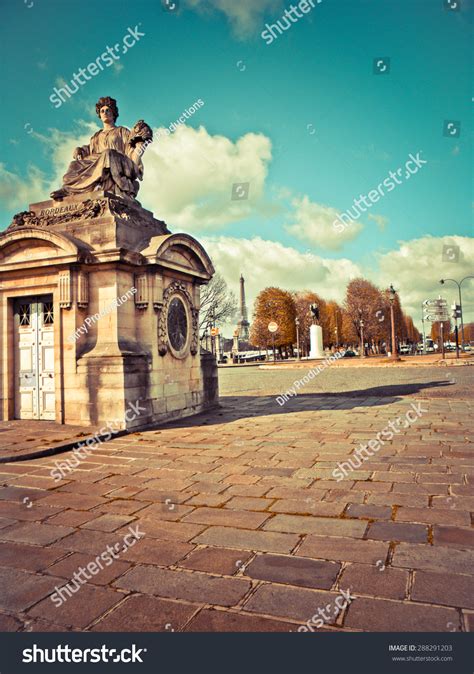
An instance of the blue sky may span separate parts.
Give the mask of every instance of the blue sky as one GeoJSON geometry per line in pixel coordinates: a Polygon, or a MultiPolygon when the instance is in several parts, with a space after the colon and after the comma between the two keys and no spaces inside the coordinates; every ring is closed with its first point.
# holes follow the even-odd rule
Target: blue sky
{"type": "MultiPolygon", "coordinates": [[[[174,230],[188,231],[206,243],[229,283],[236,288],[240,269],[249,278],[251,299],[268,282],[288,287],[310,287],[341,300],[346,280],[360,272],[380,284],[399,283],[403,303],[412,311],[424,296],[438,296],[438,275],[463,278],[472,268],[472,179],[472,2],[460,0],[460,11],[447,10],[444,0],[323,0],[269,45],[259,36],[267,23],[274,23],[291,4],[268,0],[256,3],[245,0],[182,0],[179,13],[164,12],[158,0],[144,2],[9,0],[3,3],[1,54],[5,97],[3,111],[4,129],[0,149],[0,231],[10,223],[12,214],[28,207],[22,199],[41,193],[68,168],[60,147],[74,147],[78,135],[92,135],[83,123],[98,123],[93,106],[100,95],[111,95],[119,100],[119,124],[130,126],[141,117],[156,129],[166,127],[199,98],[205,103],[167,143],[156,141],[145,157],[145,179],[139,199],[174,230]],[[417,173],[369,209],[378,221],[364,216],[342,238],[329,227],[334,212],[347,210],[361,193],[365,195],[418,151],[427,162],[417,173]],[[134,26],[146,35],[118,61],[88,82],[57,110],[48,100],[53,88],[95,59],[134,26]],[[249,200],[239,203],[230,201],[231,183],[250,181],[249,200]],[[279,262],[257,272],[259,243],[279,262]],[[390,57],[390,74],[373,74],[375,57],[390,57]],[[442,135],[445,122],[450,120],[461,123],[461,132],[453,137],[442,135]],[[460,246],[457,261],[443,260],[443,245],[460,246]],[[177,151],[177,141],[190,160],[186,167],[177,151]],[[181,192],[171,203],[169,194],[178,188],[181,192]],[[221,156],[221,136],[227,143],[221,156]]],[[[466,284],[466,311],[474,309],[469,288],[466,284]]]]}

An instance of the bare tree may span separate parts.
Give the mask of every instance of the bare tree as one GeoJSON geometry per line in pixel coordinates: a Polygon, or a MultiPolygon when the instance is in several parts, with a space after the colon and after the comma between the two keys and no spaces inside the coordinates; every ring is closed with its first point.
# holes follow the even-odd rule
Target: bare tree
{"type": "Polygon", "coordinates": [[[201,289],[201,302],[199,320],[199,327],[201,339],[206,331],[213,323],[220,324],[235,317],[237,309],[237,301],[233,292],[229,290],[226,282],[220,274],[216,273],[208,284],[201,289]]]}

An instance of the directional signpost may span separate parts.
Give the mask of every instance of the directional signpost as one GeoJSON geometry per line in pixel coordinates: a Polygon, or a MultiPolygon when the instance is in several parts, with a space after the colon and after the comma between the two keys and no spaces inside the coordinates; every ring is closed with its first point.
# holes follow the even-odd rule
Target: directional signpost
{"type": "Polygon", "coordinates": [[[432,322],[445,321],[449,320],[447,302],[446,300],[440,298],[436,300],[425,300],[423,303],[424,319],[432,322]]]}
{"type": "Polygon", "coordinates": [[[433,323],[438,321],[440,324],[440,332],[442,356],[444,359],[444,322],[449,320],[447,301],[439,297],[438,299],[430,300],[424,300],[423,305],[424,319],[433,323]]]}

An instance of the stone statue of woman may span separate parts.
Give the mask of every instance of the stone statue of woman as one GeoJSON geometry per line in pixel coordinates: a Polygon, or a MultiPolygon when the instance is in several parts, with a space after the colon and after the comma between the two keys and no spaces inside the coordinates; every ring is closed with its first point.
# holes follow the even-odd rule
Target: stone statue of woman
{"type": "Polygon", "coordinates": [[[110,97],[103,97],[96,103],[96,113],[103,123],[103,128],[92,136],[89,144],[75,149],[73,155],[73,160],[63,178],[63,184],[61,188],[51,193],[51,199],[60,200],[67,196],[98,190],[112,193],[119,196],[135,199],[139,189],[138,180],[143,180],[143,165],[141,157],[146,146],[152,141],[153,131],[143,120],[139,120],[131,130],[114,124],[119,114],[116,100],[110,97]]]}

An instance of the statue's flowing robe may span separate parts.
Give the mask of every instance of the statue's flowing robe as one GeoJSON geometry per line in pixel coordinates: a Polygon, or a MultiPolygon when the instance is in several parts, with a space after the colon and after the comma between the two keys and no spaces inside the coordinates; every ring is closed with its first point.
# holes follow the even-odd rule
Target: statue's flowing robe
{"type": "Polygon", "coordinates": [[[137,147],[133,148],[130,144],[131,131],[125,127],[118,126],[108,130],[100,130],[93,135],[89,144],[81,147],[84,158],[72,161],[63,179],[63,190],[68,194],[75,194],[98,190],[108,191],[120,196],[127,196],[134,198],[138,192],[138,180],[143,178],[143,164],[137,147]]]}

